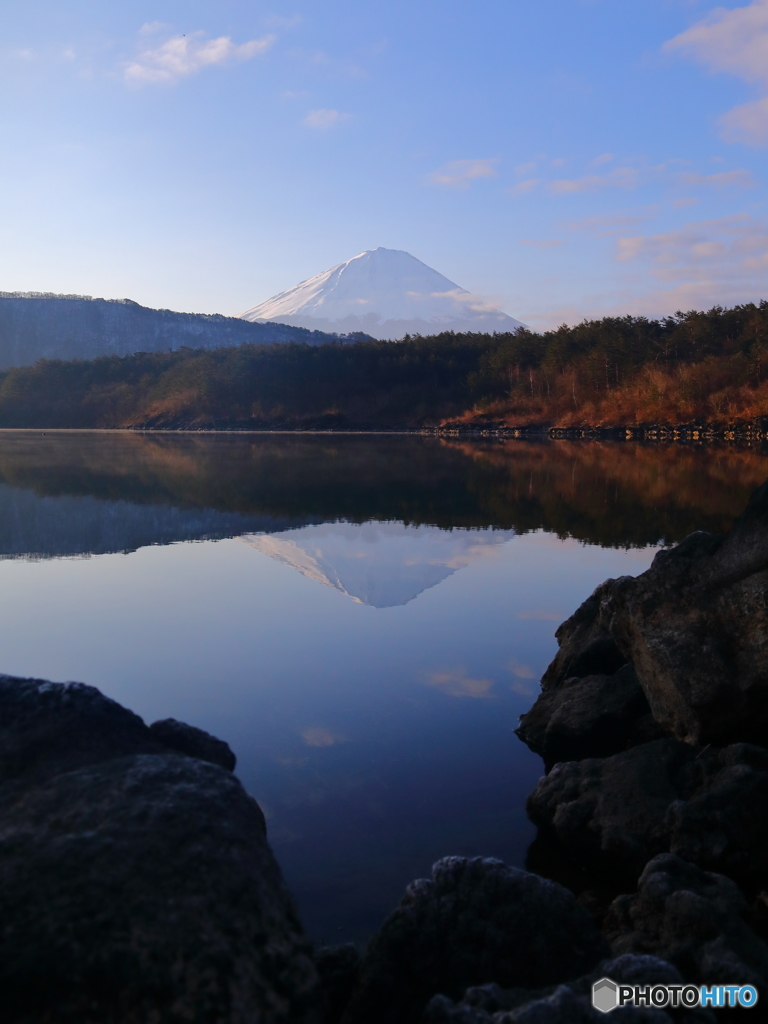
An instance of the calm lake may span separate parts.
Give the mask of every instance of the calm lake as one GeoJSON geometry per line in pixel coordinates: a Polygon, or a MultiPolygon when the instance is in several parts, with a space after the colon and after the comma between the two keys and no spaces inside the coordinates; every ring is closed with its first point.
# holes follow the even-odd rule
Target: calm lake
{"type": "Polygon", "coordinates": [[[539,678],[555,651],[554,630],[600,582],[611,576],[644,572],[660,544],[673,543],[695,529],[725,530],[768,473],[767,456],[748,450],[570,442],[470,442],[399,436],[193,435],[0,431],[0,671],[16,675],[88,682],[150,721],[173,716],[225,738],[238,757],[237,774],[266,812],[270,839],[311,937],[328,942],[364,941],[399,900],[405,885],[445,854],[490,855],[523,867],[534,832],[523,806],[543,767],[513,733],[519,717],[536,698],[539,678]]]}

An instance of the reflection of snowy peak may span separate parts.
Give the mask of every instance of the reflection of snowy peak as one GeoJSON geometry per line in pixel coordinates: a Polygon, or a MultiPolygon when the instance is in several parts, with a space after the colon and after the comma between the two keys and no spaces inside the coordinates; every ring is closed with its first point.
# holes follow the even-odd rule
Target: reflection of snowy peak
{"type": "Polygon", "coordinates": [[[484,530],[461,530],[445,531],[429,526],[409,527],[402,524],[372,522],[364,524],[339,523],[305,527],[276,534],[253,534],[240,538],[248,545],[282,563],[290,566],[309,578],[345,593],[359,603],[381,608],[403,605],[469,563],[490,556],[495,548],[510,538],[511,532],[484,530]]]}
{"type": "Polygon", "coordinates": [[[362,253],[287,290],[240,314],[241,318],[250,321],[268,321],[339,333],[362,331],[381,339],[402,337],[406,333],[430,334],[445,330],[468,331],[510,331],[521,325],[518,321],[452,282],[406,252],[379,247],[362,253]]]}

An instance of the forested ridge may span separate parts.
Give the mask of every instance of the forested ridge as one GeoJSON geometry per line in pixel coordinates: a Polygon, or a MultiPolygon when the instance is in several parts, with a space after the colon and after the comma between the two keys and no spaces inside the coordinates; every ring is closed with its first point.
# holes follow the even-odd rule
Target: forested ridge
{"type": "Polygon", "coordinates": [[[0,374],[0,427],[384,429],[429,427],[447,424],[573,426],[631,425],[645,423],[729,422],[768,415],[768,301],[678,314],[657,321],[635,316],[609,317],[541,333],[522,330],[508,334],[442,334],[390,342],[364,341],[353,344],[244,345],[213,350],[190,349],[103,357],[87,361],[44,360],[0,374]]]}

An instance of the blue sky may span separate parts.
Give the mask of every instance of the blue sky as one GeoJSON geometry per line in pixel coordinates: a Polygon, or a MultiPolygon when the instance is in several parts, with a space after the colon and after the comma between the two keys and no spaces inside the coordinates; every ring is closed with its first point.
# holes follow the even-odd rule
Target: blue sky
{"type": "Polygon", "coordinates": [[[296,2],[164,0],[4,0],[0,55],[2,158],[0,165],[0,289],[85,293],[182,310],[234,314],[365,249],[383,246],[407,250],[453,280],[537,328],[615,311],[649,314],[768,298],[768,215],[765,162],[768,139],[768,0],[715,5],[697,0],[420,0],[296,2]]]}

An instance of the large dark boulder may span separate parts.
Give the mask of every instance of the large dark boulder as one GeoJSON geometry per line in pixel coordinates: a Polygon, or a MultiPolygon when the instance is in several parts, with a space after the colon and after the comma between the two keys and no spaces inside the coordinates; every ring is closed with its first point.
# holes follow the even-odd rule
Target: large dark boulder
{"type": "Polygon", "coordinates": [[[704,871],[672,854],[655,857],[646,867],[639,880],[637,893],[616,898],[603,925],[615,953],[652,954],[674,963],[690,981],[701,984],[751,984],[763,992],[768,984],[768,947],[750,925],[747,902],[738,886],[723,875],[704,871]]]}
{"type": "Polygon", "coordinates": [[[343,1017],[343,1024],[417,1024],[429,999],[438,992],[457,1000],[469,986],[495,982],[503,987],[524,986],[534,988],[557,983],[584,974],[604,956],[607,948],[587,912],[578,906],[572,893],[557,884],[491,859],[448,857],[434,865],[432,879],[412,882],[402,901],[371,941],[361,964],[359,980],[343,1017]]]}
{"type": "Polygon", "coordinates": [[[293,904],[269,847],[262,812],[235,777],[222,767],[166,749],[138,719],[90,687],[5,678],[0,682],[0,922],[0,1020],[13,1024],[257,1024],[315,1024],[318,975],[293,904]]]}
{"type": "Polygon", "coordinates": [[[670,738],[644,744],[606,759],[593,759],[557,764],[528,798],[527,808],[531,819],[570,853],[571,857],[589,863],[603,863],[621,871],[626,879],[634,879],[645,863],[657,854],[671,851],[707,869],[724,872],[752,887],[764,882],[768,863],[768,750],[748,744],[735,744],[723,749],[709,747],[701,750],[670,738]]]}

